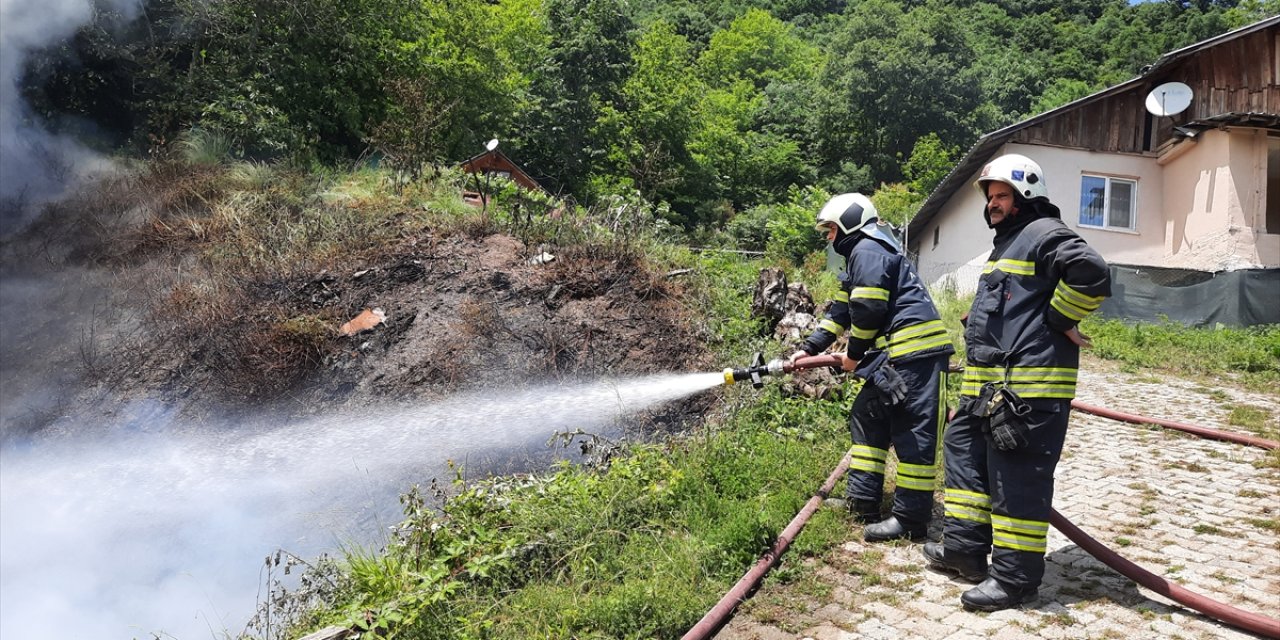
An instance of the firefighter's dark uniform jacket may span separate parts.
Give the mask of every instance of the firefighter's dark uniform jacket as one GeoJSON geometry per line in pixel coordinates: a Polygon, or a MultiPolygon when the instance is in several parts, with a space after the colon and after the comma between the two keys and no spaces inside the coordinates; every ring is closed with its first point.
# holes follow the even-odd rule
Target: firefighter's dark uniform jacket
{"type": "Polygon", "coordinates": [[[924,525],[929,520],[937,468],[936,459],[937,442],[946,415],[940,401],[946,366],[954,347],[925,287],[907,258],[870,237],[858,233],[838,238],[833,248],[846,258],[846,270],[840,274],[841,289],[815,332],[801,346],[809,354],[823,353],[846,330],[849,334],[847,354],[863,363],[856,372],[866,379],[875,372],[867,365],[874,362],[892,367],[906,385],[906,399],[887,407],[869,383],[865,384],[853,403],[850,422],[854,456],[850,468],[847,496],[853,500],[880,502],[883,492],[885,465],[890,443],[898,453],[897,482],[893,512],[903,523],[924,525]]]}
{"type": "Polygon", "coordinates": [[[960,407],[946,432],[944,443],[946,473],[944,539],[947,554],[983,556],[994,547],[990,574],[1001,582],[1019,588],[1036,588],[1043,576],[1054,469],[1061,454],[1079,366],[1079,347],[1063,335],[1111,294],[1107,263],[1056,216],[1057,208],[1043,202],[1045,215],[999,232],[966,322],[965,337],[967,354],[960,407]],[[1029,430],[1028,443],[1017,450],[997,450],[989,436],[990,420],[979,415],[978,398],[987,382],[1008,387],[1033,408],[1024,421],[1029,430]]]}

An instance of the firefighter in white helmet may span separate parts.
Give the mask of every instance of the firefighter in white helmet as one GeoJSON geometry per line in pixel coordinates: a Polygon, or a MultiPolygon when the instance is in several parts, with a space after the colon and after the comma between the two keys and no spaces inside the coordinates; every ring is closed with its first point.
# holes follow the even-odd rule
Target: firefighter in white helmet
{"type": "Polygon", "coordinates": [[[1040,165],[1025,156],[1010,153],[988,162],[974,184],[985,200],[983,214],[995,234],[994,245],[965,322],[966,363],[959,407],[944,437],[945,481],[943,542],[928,542],[922,550],[931,567],[979,584],[961,595],[964,608],[991,611],[1015,607],[1035,599],[1043,574],[1054,471],[1062,450],[1078,372],[1080,348],[1089,344],[1076,325],[1110,295],[1109,268],[1099,254],[1062,222],[1058,208],[1049,202],[1046,179],[1040,165]]]}
{"type": "Polygon", "coordinates": [[[843,332],[850,333],[844,366],[865,381],[852,406],[850,418],[853,458],[848,476],[847,497],[854,516],[865,524],[864,537],[869,543],[897,539],[923,540],[931,516],[938,465],[935,458],[940,428],[944,420],[940,399],[946,367],[954,348],[928,292],[890,230],[880,225],[876,209],[867,197],[857,192],[834,196],[817,214],[817,228],[827,233],[835,251],[847,260],[840,278],[841,288],[820,325],[791,358],[817,354],[829,348],[843,332]],[[890,514],[884,518],[880,508],[884,493],[886,460],[891,445],[898,457],[896,489],[890,514]]]}

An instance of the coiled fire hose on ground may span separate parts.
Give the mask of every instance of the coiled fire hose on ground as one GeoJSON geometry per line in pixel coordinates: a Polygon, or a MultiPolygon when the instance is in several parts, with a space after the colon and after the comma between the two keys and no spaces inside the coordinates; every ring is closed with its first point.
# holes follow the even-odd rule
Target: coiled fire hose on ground
{"type": "MultiPolygon", "coordinates": [[[[1050,513],[1050,523],[1075,544],[1108,566],[1147,589],[1222,622],[1265,637],[1280,639],[1280,620],[1242,610],[1191,591],[1152,573],[1119,555],[1088,535],[1054,509],[1050,513]]],[[[755,565],[683,636],[681,640],[699,640],[711,637],[725,624],[736,607],[747,598],[790,545],[847,469],[852,458],[848,451],[827,480],[780,534],[774,545],[763,554],[755,565]]],[[[1110,419],[1137,424],[1152,424],[1193,434],[1201,437],[1255,446],[1270,450],[1280,448],[1280,443],[1271,440],[1113,410],[1072,400],[1073,409],[1110,419]]],[[[724,373],[727,384],[750,379],[757,388],[762,385],[761,375],[780,375],[802,369],[840,365],[841,357],[825,355],[798,359],[792,363],[776,360],[766,365],[758,354],[752,367],[744,369],[726,369],[724,373]]]]}

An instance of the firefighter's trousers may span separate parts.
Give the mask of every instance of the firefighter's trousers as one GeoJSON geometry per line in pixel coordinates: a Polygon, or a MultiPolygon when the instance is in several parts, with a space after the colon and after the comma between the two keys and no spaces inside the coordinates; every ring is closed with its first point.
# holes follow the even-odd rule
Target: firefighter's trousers
{"type": "Polygon", "coordinates": [[[1046,543],[1054,484],[1054,470],[1062,452],[1070,411],[1070,400],[1036,400],[1026,420],[1030,430],[1028,445],[1015,451],[998,451],[984,432],[987,419],[974,414],[975,398],[965,397],[944,435],[945,486],[944,546],[948,555],[984,556],[992,552],[990,575],[1001,582],[1017,588],[1037,588],[1044,575],[1046,543]]]}
{"type": "Polygon", "coordinates": [[[854,400],[850,418],[853,455],[848,475],[847,497],[852,500],[880,502],[884,491],[886,461],[890,444],[895,450],[898,461],[892,514],[907,526],[927,524],[931,517],[935,482],[939,470],[937,458],[938,440],[946,417],[942,393],[948,353],[891,365],[903,379],[907,388],[906,399],[894,406],[885,406],[870,382],[866,383],[854,400]]]}

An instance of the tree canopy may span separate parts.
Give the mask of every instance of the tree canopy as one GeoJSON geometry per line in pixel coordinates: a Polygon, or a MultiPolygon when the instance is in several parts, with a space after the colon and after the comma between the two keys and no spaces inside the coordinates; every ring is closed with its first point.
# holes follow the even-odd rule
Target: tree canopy
{"type": "Polygon", "coordinates": [[[322,163],[347,161],[373,153],[399,163],[458,162],[480,151],[485,140],[497,137],[507,153],[547,186],[582,202],[624,190],[661,205],[685,228],[716,227],[752,208],[795,204],[797,190],[879,191],[907,216],[979,135],[1128,79],[1166,52],[1280,12],[1280,0],[1207,0],[1130,4],[1125,0],[682,0],[678,2],[599,0],[226,0],[153,0],[135,17],[98,7],[93,21],[67,40],[30,54],[20,88],[35,112],[54,130],[98,131],[97,146],[138,154],[192,131],[217,132],[242,156],[322,163]]]}

